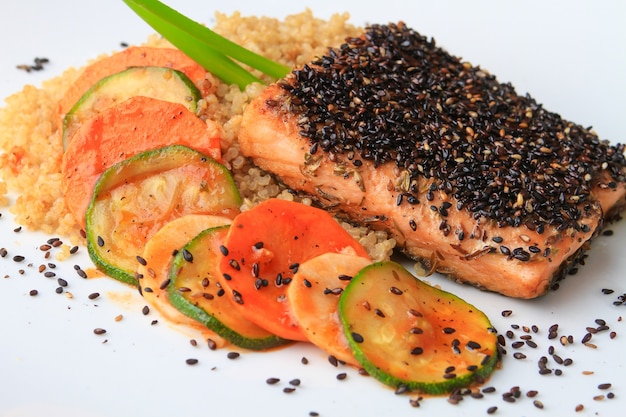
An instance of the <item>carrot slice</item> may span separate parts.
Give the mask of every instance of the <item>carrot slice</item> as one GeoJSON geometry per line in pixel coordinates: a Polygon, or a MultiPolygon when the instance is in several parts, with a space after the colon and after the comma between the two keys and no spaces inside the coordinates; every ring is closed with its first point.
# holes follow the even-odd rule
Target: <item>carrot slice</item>
{"type": "Polygon", "coordinates": [[[366,250],[326,211],[298,203],[277,199],[270,199],[235,217],[225,241],[224,255],[220,262],[221,284],[234,301],[234,307],[240,309],[244,317],[261,327],[284,339],[307,341],[307,337],[293,316],[287,296],[287,288],[299,264],[327,252],[340,253],[344,252],[355,253],[359,256],[368,257],[366,250]]]}
{"type": "Polygon", "coordinates": [[[138,265],[137,272],[139,285],[142,295],[150,305],[171,323],[186,326],[207,333],[206,337],[211,337],[218,347],[223,347],[229,343],[202,324],[183,314],[170,303],[167,291],[167,282],[175,251],[179,250],[203,230],[218,226],[229,224],[232,220],[226,217],[202,214],[189,214],[173,220],[162,227],[147,241],[142,254],[143,262],[138,265]]]}
{"type": "Polygon", "coordinates": [[[110,108],[87,120],[74,135],[63,157],[62,168],[63,179],[62,187],[67,207],[81,225],[85,227],[85,213],[91,199],[94,187],[101,174],[113,165],[141,152],[174,144],[186,145],[216,160],[221,161],[220,140],[221,130],[218,124],[208,120],[204,122],[182,105],[174,103],[140,96],[136,96],[110,108]]]}
{"type": "Polygon", "coordinates": [[[373,262],[368,258],[345,253],[333,253],[329,252],[311,259],[301,264],[288,287],[287,296],[294,316],[310,342],[338,359],[355,366],[360,366],[351,351],[338,314],[339,297],[350,280],[354,276],[363,268],[373,262]]]}
{"type": "Polygon", "coordinates": [[[213,86],[207,79],[207,71],[201,66],[178,49],[170,48],[142,47],[130,47],[119,52],[99,60],[88,66],[83,71],[69,88],[59,102],[58,107],[59,122],[60,127],[65,115],[92,85],[105,77],[135,66],[158,66],[172,68],[183,72],[200,90],[203,96],[209,95],[213,86]]]}

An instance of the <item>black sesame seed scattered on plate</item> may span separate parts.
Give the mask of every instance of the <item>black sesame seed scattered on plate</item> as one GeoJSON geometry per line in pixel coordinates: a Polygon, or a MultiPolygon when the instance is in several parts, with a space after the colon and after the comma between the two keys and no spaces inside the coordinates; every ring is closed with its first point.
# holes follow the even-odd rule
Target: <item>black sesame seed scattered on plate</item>
{"type": "Polygon", "coordinates": [[[336,367],[337,367],[339,363],[337,358],[333,355],[329,355],[328,358],[329,363],[333,366],[336,367]]]}
{"type": "Polygon", "coordinates": [[[49,59],[44,57],[35,57],[32,64],[20,64],[16,65],[16,68],[20,70],[24,71],[28,73],[34,71],[40,71],[44,69],[44,65],[49,63],[49,59]]]}

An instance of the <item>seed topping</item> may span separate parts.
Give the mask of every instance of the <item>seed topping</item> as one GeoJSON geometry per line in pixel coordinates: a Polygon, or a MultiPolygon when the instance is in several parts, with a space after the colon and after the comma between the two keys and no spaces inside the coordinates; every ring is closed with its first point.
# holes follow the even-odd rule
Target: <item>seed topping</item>
{"type": "MultiPolygon", "coordinates": [[[[289,96],[289,110],[298,116],[300,133],[311,142],[310,154],[323,150],[332,161],[353,160],[370,160],[376,166],[390,162],[408,175],[409,183],[422,178],[430,182],[434,188],[458,200],[457,209],[465,209],[474,216],[495,220],[499,226],[526,226],[541,233],[548,224],[559,229],[590,230],[584,220],[588,211],[598,211],[591,198],[591,189],[602,181],[600,185],[610,189],[609,183],[625,180],[624,146],[601,141],[591,130],[564,120],[557,114],[546,110],[529,95],[518,95],[510,83],[502,83],[482,68],[468,64],[438,47],[434,41],[401,24],[370,25],[361,37],[347,38],[344,44],[309,64],[293,71],[281,85],[289,96]],[[600,171],[608,172],[613,179],[601,180],[600,171]]],[[[419,202],[421,191],[408,189],[396,200],[396,204],[409,204],[410,197],[419,202]]],[[[511,249],[512,258],[527,261],[531,254],[523,248],[516,252],[511,249]]],[[[433,206],[444,218],[451,208],[433,206]]],[[[423,191],[428,200],[433,190],[423,191]]]]}

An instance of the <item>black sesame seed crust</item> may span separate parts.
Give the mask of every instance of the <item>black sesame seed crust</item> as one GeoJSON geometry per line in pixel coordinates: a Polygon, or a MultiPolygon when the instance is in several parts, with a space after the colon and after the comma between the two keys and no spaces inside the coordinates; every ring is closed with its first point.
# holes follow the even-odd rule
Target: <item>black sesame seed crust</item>
{"type": "Polygon", "coordinates": [[[467,209],[476,219],[483,217],[495,220],[499,227],[524,225],[540,233],[548,225],[560,230],[571,228],[582,231],[586,226],[581,223],[585,210],[592,210],[592,187],[613,188],[625,179],[624,144],[613,145],[601,140],[590,130],[564,120],[558,114],[547,111],[531,97],[519,95],[510,84],[501,82],[480,67],[473,66],[437,47],[434,42],[401,24],[371,25],[361,38],[349,38],[338,48],[330,48],[327,55],[293,72],[279,84],[290,94],[290,111],[297,115],[301,134],[311,141],[310,155],[321,150],[328,153],[330,160],[348,160],[357,168],[365,159],[377,165],[393,161],[399,169],[408,174],[410,181],[397,205],[426,200],[415,187],[420,177],[432,180],[435,188],[455,197],[458,209],[467,209]]]}

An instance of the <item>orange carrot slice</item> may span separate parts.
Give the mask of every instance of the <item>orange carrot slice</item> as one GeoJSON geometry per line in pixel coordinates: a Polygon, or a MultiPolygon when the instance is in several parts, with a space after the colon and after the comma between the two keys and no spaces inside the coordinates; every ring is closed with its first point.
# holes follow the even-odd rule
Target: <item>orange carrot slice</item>
{"type": "Polygon", "coordinates": [[[85,213],[91,199],[95,184],[102,173],[116,163],[144,151],[175,144],[188,146],[218,161],[221,160],[220,142],[221,130],[218,124],[209,120],[203,121],[182,105],[174,103],[140,96],[136,96],[110,108],[85,121],[73,137],[63,157],[62,168],[63,179],[62,187],[67,207],[81,225],[85,227],[85,213]]]}
{"type": "Polygon", "coordinates": [[[342,253],[342,252],[355,253],[359,256],[368,257],[366,250],[325,211],[302,204],[278,199],[270,199],[235,217],[225,241],[220,267],[221,274],[220,283],[234,301],[233,305],[241,310],[243,316],[252,322],[280,337],[291,340],[308,341],[307,337],[293,316],[287,296],[287,288],[299,264],[327,252],[342,253]]]}
{"type": "Polygon", "coordinates": [[[355,366],[360,366],[351,351],[338,314],[339,297],[350,280],[355,275],[363,268],[372,262],[369,258],[343,253],[333,253],[329,252],[311,259],[301,264],[288,287],[287,294],[292,313],[310,342],[338,359],[355,366]]]}
{"type": "Polygon", "coordinates": [[[130,47],[119,52],[99,60],[88,66],[83,71],[69,88],[59,102],[58,106],[59,124],[61,126],[64,116],[84,94],[90,88],[97,82],[105,77],[135,66],[158,66],[172,68],[183,72],[200,90],[203,96],[209,94],[213,86],[207,79],[207,71],[201,66],[178,49],[170,48],[142,47],[130,47]]]}

